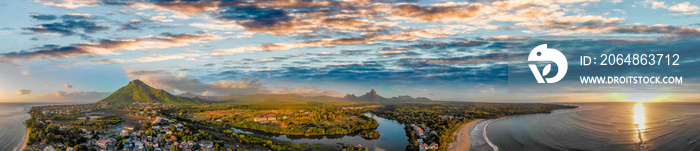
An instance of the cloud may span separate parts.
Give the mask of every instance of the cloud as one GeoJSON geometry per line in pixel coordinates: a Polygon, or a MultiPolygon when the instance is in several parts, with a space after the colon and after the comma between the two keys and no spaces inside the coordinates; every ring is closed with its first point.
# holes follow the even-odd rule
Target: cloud
{"type": "Polygon", "coordinates": [[[508,58],[507,54],[503,53],[491,53],[491,54],[475,56],[454,57],[443,58],[433,59],[420,59],[414,60],[417,62],[438,63],[480,63],[485,62],[500,61],[504,61],[508,58]]]}
{"type": "MultiPolygon", "coordinates": [[[[50,23],[40,24],[33,27],[26,27],[22,29],[31,31],[32,34],[43,35],[55,35],[68,36],[77,35],[87,39],[91,38],[87,34],[93,33],[99,31],[107,30],[111,27],[99,25],[95,22],[100,20],[94,20],[91,15],[87,14],[78,14],[70,13],[65,15],[61,16],[61,21],[50,23]],[[80,29],[83,32],[79,32],[80,29]]],[[[30,15],[34,18],[42,20],[54,20],[56,17],[52,15],[50,16],[31,14],[30,15]]]]}
{"type": "Polygon", "coordinates": [[[69,8],[69,9],[73,9],[81,7],[92,7],[97,6],[97,5],[102,3],[102,2],[95,0],[34,0],[34,2],[41,3],[45,5],[60,7],[69,8]]]}
{"type": "Polygon", "coordinates": [[[684,2],[668,7],[669,12],[670,11],[682,12],[686,15],[689,15],[698,14],[698,12],[700,9],[698,6],[690,5],[690,3],[688,2],[684,2]]]}
{"type": "Polygon", "coordinates": [[[42,15],[31,13],[32,14],[28,14],[33,18],[41,21],[48,21],[55,20],[57,17],[54,15],[42,15]]]}
{"type": "Polygon", "coordinates": [[[87,19],[92,18],[94,17],[90,14],[86,14],[72,13],[68,13],[64,15],[60,18],[65,19],[87,19]]]}
{"type": "Polygon", "coordinates": [[[64,84],[63,87],[66,88],[72,88],[73,86],[68,84],[64,84]]]}
{"type": "Polygon", "coordinates": [[[473,19],[482,15],[484,15],[484,11],[481,10],[484,8],[484,4],[478,3],[469,4],[467,3],[454,3],[450,2],[437,5],[434,5],[430,7],[426,7],[414,4],[399,4],[389,13],[397,16],[405,17],[410,20],[419,21],[435,22],[437,21],[442,22],[446,22],[466,20],[473,19]]]}
{"type": "Polygon", "coordinates": [[[230,4],[234,5],[238,2],[232,2],[210,1],[156,1],[152,4],[146,3],[122,3],[118,2],[108,3],[109,4],[121,5],[134,8],[141,9],[146,9],[163,10],[175,12],[183,14],[190,15],[199,14],[208,11],[213,11],[219,9],[219,5],[230,4]]]}
{"type": "Polygon", "coordinates": [[[519,40],[528,39],[524,37],[509,36],[507,35],[500,35],[502,36],[491,37],[487,37],[483,39],[490,40],[519,40]]]}
{"type": "Polygon", "coordinates": [[[123,63],[127,62],[127,60],[117,59],[101,59],[97,60],[83,61],[74,62],[66,64],[58,64],[61,65],[69,66],[80,65],[88,65],[105,64],[123,63]]]}
{"type": "Polygon", "coordinates": [[[593,33],[593,34],[610,32],[605,29],[609,27],[611,28],[616,26],[620,24],[623,19],[617,17],[607,18],[603,16],[591,15],[573,15],[571,16],[560,16],[544,19],[544,21],[538,23],[530,22],[518,23],[519,26],[529,27],[530,29],[547,32],[556,35],[568,34],[587,33],[593,33]]]}
{"type": "Polygon", "coordinates": [[[682,2],[675,5],[670,6],[665,3],[666,2],[662,2],[651,0],[647,0],[642,2],[641,3],[646,7],[651,7],[651,9],[660,9],[658,8],[666,9],[670,11],[679,12],[681,12],[686,15],[691,15],[696,14],[700,11],[700,7],[692,5],[688,2],[682,2]]]}
{"type": "Polygon", "coordinates": [[[407,51],[391,50],[384,50],[377,52],[384,55],[388,55],[403,54],[410,54],[413,52],[407,51]]]}
{"type": "Polygon", "coordinates": [[[132,30],[153,29],[159,29],[171,27],[175,27],[174,26],[161,24],[158,22],[171,22],[174,20],[170,19],[165,19],[164,16],[159,16],[161,17],[157,17],[142,19],[134,19],[126,23],[123,23],[119,29],[120,30],[132,30]]]}
{"type": "Polygon", "coordinates": [[[15,89],[16,95],[21,95],[28,96],[33,94],[32,91],[33,90],[23,89],[17,89],[16,91],[15,89]]]}
{"type": "Polygon", "coordinates": [[[190,23],[189,25],[194,27],[203,28],[201,29],[219,30],[229,31],[232,30],[241,30],[244,28],[239,25],[233,24],[223,24],[205,23],[190,23]]]}
{"type": "Polygon", "coordinates": [[[107,96],[111,94],[110,92],[103,92],[81,91],[73,91],[69,92],[61,91],[54,91],[52,92],[43,94],[39,96],[37,100],[50,100],[58,102],[58,101],[65,102],[96,102],[107,97],[107,96]]]}
{"type": "MultiPolygon", "coordinates": [[[[130,50],[158,49],[162,49],[174,47],[188,46],[192,43],[198,43],[202,41],[220,39],[221,37],[217,36],[207,35],[177,34],[163,33],[161,36],[148,36],[140,38],[124,40],[116,40],[108,39],[102,40],[96,43],[84,43],[74,44],[70,46],[65,46],[61,47],[53,45],[49,46],[41,47],[36,50],[4,53],[0,59],[6,61],[11,60],[24,59],[28,60],[46,58],[64,58],[82,56],[90,56],[112,54],[116,53],[117,51],[130,50]]],[[[101,60],[104,61],[114,62],[116,60],[101,60]]]]}
{"type": "Polygon", "coordinates": [[[170,74],[170,72],[163,70],[141,70],[137,71],[134,71],[126,73],[127,76],[139,76],[143,75],[158,74],[170,74]]]}
{"type": "Polygon", "coordinates": [[[208,93],[219,94],[251,94],[270,93],[270,89],[262,85],[262,84],[258,78],[252,78],[246,77],[238,81],[228,80],[214,81],[206,85],[211,89],[207,90],[208,93]]]}
{"type": "Polygon", "coordinates": [[[662,35],[675,36],[700,36],[700,28],[686,27],[681,27],[665,25],[655,25],[651,26],[630,26],[612,27],[608,29],[612,31],[619,33],[657,33],[662,35]]]}
{"type": "Polygon", "coordinates": [[[202,83],[198,78],[187,77],[184,71],[177,75],[167,74],[160,72],[156,72],[148,73],[140,71],[141,74],[127,74],[127,77],[140,80],[148,84],[153,87],[168,90],[171,92],[176,92],[176,90],[180,92],[203,93],[205,92],[209,95],[215,95],[220,96],[234,94],[240,95],[269,93],[269,89],[263,86],[259,79],[255,78],[244,78],[240,80],[227,80],[215,81],[208,83],[202,83]]]}
{"type": "Polygon", "coordinates": [[[52,91],[54,92],[47,93],[42,95],[42,96],[61,97],[76,97],[95,96],[104,96],[107,94],[111,94],[107,92],[100,92],[82,91],[73,91],[69,92],[61,91],[52,91]]]}
{"type": "Polygon", "coordinates": [[[416,41],[422,38],[434,38],[445,37],[446,35],[445,31],[435,30],[417,30],[413,31],[410,31],[392,34],[371,34],[358,37],[349,37],[341,38],[294,42],[290,43],[276,43],[264,44],[255,46],[251,45],[242,46],[234,48],[220,49],[216,49],[214,53],[211,53],[212,56],[229,55],[237,53],[264,51],[278,51],[308,47],[331,47],[335,45],[347,45],[366,44],[375,41],[379,41],[383,40],[388,41],[416,41]]]}
{"type": "Polygon", "coordinates": [[[660,2],[652,0],[647,0],[642,2],[645,6],[646,7],[651,7],[653,9],[663,8],[667,8],[668,6],[664,3],[666,2],[660,2]]]}
{"type": "Polygon", "coordinates": [[[81,91],[73,91],[69,92],[61,91],[55,91],[47,93],[34,95],[30,90],[22,89],[18,89],[20,90],[16,90],[16,95],[11,96],[7,95],[6,96],[4,92],[0,92],[0,101],[6,101],[19,102],[17,101],[26,102],[96,102],[108,96],[112,92],[103,92],[81,91]]]}
{"type": "Polygon", "coordinates": [[[323,95],[340,97],[344,94],[334,91],[315,88],[301,88],[279,87],[275,89],[271,89],[263,85],[259,78],[244,77],[238,80],[224,80],[214,81],[207,83],[202,83],[198,78],[189,77],[183,72],[177,75],[171,74],[170,72],[158,70],[152,71],[147,71],[144,70],[140,71],[127,72],[127,77],[139,79],[153,87],[167,90],[171,92],[188,92],[198,94],[205,94],[209,96],[222,96],[234,94],[238,95],[261,94],[297,94],[305,96],[318,96],[323,95]]]}
{"type": "Polygon", "coordinates": [[[166,22],[170,22],[175,21],[171,19],[167,19],[167,17],[165,16],[155,16],[147,19],[145,20],[151,21],[166,22]]]}
{"type": "Polygon", "coordinates": [[[326,90],[315,88],[295,88],[281,87],[277,89],[272,89],[271,92],[273,94],[296,94],[304,96],[326,96],[339,97],[343,97],[345,94],[336,91],[330,90],[326,90]]]}
{"type": "Polygon", "coordinates": [[[202,54],[188,53],[179,53],[181,54],[168,55],[152,57],[143,57],[136,59],[140,62],[151,62],[168,60],[179,59],[183,59],[189,57],[196,57],[201,55],[202,54]]]}

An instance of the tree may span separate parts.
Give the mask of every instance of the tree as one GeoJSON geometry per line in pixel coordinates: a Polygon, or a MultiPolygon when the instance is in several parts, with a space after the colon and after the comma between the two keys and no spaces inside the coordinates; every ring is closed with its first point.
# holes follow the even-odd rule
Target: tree
{"type": "Polygon", "coordinates": [[[226,150],[224,146],[223,148],[223,144],[216,143],[214,147],[213,146],[213,151],[225,151],[226,150]]]}
{"type": "Polygon", "coordinates": [[[176,131],[176,127],[172,125],[169,125],[169,130],[174,131],[176,131]]]}
{"type": "Polygon", "coordinates": [[[73,147],[74,151],[88,151],[88,150],[87,146],[80,145],[76,145],[73,147]]]}
{"type": "Polygon", "coordinates": [[[170,149],[170,151],[183,151],[180,147],[176,145],[172,145],[170,149]]]}

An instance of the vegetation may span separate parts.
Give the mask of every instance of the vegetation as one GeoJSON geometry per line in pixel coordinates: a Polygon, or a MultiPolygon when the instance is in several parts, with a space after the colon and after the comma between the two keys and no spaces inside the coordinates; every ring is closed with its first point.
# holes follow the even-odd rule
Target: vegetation
{"type": "Polygon", "coordinates": [[[376,139],[380,137],[380,132],[375,130],[365,130],[361,132],[360,133],[360,137],[366,138],[369,139],[376,139]]]}
{"type": "Polygon", "coordinates": [[[253,94],[251,95],[231,95],[220,98],[217,102],[278,102],[276,103],[283,102],[331,102],[344,101],[340,98],[325,96],[313,96],[307,97],[295,94],[253,94]]]}
{"type": "Polygon", "coordinates": [[[29,112],[32,116],[32,118],[26,120],[25,125],[28,131],[28,140],[27,144],[31,145],[41,143],[46,144],[54,142],[60,142],[69,146],[74,146],[87,141],[87,139],[80,135],[80,130],[76,128],[64,129],[60,129],[60,127],[46,122],[48,120],[44,117],[39,118],[38,114],[42,114],[34,106],[29,112]]]}
{"type": "Polygon", "coordinates": [[[294,135],[324,135],[349,134],[376,128],[378,124],[376,120],[364,115],[370,108],[346,110],[344,107],[351,107],[371,105],[371,104],[351,102],[323,103],[305,102],[307,103],[280,103],[276,104],[258,103],[238,103],[226,105],[219,105],[203,108],[199,108],[188,110],[185,112],[213,125],[224,126],[229,126],[237,128],[256,130],[271,133],[294,135]]]}
{"type": "Polygon", "coordinates": [[[367,151],[369,150],[365,147],[351,146],[345,146],[339,151],[367,151]]]}

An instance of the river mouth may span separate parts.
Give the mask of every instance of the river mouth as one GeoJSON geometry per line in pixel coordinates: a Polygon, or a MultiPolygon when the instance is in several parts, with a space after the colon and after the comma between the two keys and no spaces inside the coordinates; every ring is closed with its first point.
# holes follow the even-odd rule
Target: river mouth
{"type": "Polygon", "coordinates": [[[380,132],[380,137],[376,139],[367,139],[360,137],[357,133],[342,135],[320,135],[314,136],[290,135],[270,133],[253,130],[232,128],[231,130],[238,133],[243,133],[272,138],[283,141],[289,141],[296,144],[308,143],[309,145],[314,144],[321,144],[339,149],[344,145],[361,145],[362,147],[366,147],[370,150],[404,150],[408,144],[408,138],[404,129],[404,125],[396,121],[380,117],[368,112],[364,115],[375,119],[379,124],[376,130],[380,132]]]}

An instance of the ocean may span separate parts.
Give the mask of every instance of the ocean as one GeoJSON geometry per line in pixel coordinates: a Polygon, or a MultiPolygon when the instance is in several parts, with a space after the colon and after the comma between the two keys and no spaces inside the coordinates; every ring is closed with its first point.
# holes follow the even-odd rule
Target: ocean
{"type": "Polygon", "coordinates": [[[28,113],[32,106],[42,106],[46,105],[61,104],[59,103],[8,103],[0,102],[0,143],[0,151],[19,151],[26,136],[26,128],[23,122],[31,117],[28,113]]]}
{"type": "Polygon", "coordinates": [[[500,150],[512,151],[531,150],[543,151],[552,150],[696,150],[700,149],[700,103],[646,103],[627,102],[623,103],[585,103],[571,104],[581,106],[576,109],[557,110],[550,114],[541,114],[514,116],[484,121],[473,126],[471,132],[472,150],[494,150],[484,138],[483,128],[488,124],[485,134],[490,142],[500,150]]]}
{"type": "Polygon", "coordinates": [[[26,128],[22,122],[30,117],[28,113],[27,113],[31,107],[31,104],[21,103],[0,103],[0,143],[0,150],[7,151],[19,151],[23,141],[26,135],[26,128]]]}

